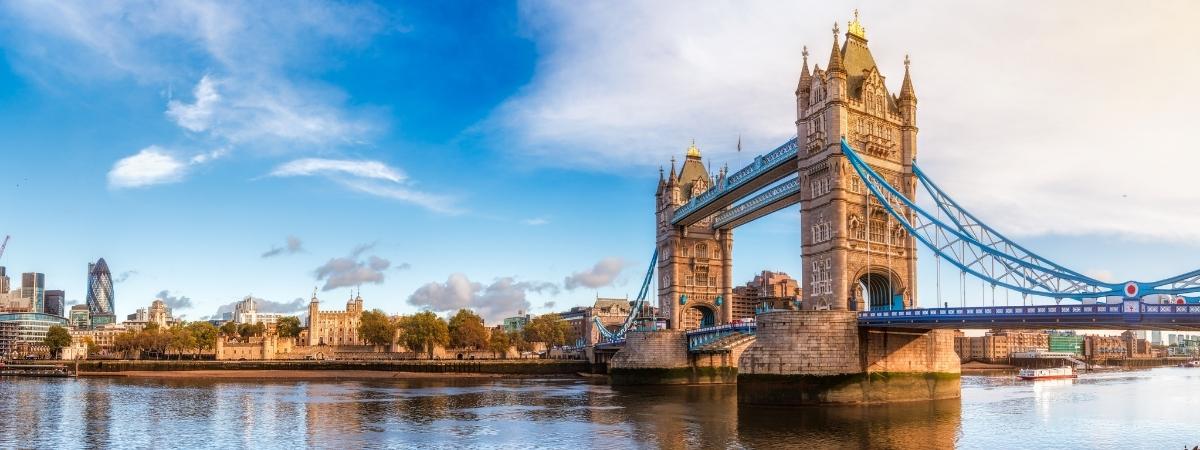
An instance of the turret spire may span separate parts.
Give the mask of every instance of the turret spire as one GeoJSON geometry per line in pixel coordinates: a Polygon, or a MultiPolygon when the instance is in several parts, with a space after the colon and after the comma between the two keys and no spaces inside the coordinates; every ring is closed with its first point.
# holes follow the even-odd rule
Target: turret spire
{"type": "Polygon", "coordinates": [[[827,71],[832,73],[839,72],[845,72],[845,69],[842,60],[839,41],[839,26],[835,21],[833,29],[833,44],[831,54],[829,59],[827,71]]]}
{"type": "Polygon", "coordinates": [[[796,91],[796,95],[800,95],[800,93],[807,90],[811,83],[811,74],[809,68],[807,59],[808,57],[808,53],[807,46],[802,46],[802,71],[796,91]]]}
{"type": "Polygon", "coordinates": [[[909,68],[911,63],[908,55],[906,53],[904,61],[905,71],[899,98],[902,99],[915,99],[915,92],[911,80],[909,68]]]}

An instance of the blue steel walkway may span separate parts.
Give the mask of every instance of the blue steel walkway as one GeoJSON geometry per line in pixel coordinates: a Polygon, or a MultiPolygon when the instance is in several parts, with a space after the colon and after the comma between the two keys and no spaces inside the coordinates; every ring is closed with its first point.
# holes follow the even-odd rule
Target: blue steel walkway
{"type": "Polygon", "coordinates": [[[1122,330],[1135,329],[1193,331],[1200,331],[1200,304],[1149,304],[1138,301],[1126,301],[1119,304],[1092,304],[937,308],[863,312],[859,314],[859,326],[877,328],[941,329],[1105,329],[1122,330]]]}

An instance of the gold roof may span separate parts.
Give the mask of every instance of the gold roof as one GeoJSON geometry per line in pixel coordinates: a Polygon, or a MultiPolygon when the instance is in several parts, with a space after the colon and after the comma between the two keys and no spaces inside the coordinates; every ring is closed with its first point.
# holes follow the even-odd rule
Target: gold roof
{"type": "Polygon", "coordinates": [[[697,148],[693,138],[691,145],[687,150],[686,157],[694,157],[698,158],[701,156],[698,148],[697,148]]]}
{"type": "Polygon", "coordinates": [[[859,20],[859,13],[857,9],[854,9],[854,19],[848,23],[848,34],[859,37],[859,38],[866,39],[865,33],[865,29],[859,20]]]}

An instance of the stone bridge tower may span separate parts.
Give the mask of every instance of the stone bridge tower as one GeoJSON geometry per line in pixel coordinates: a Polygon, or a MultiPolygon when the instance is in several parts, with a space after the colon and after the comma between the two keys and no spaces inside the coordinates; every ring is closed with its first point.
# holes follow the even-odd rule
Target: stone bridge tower
{"type": "Polygon", "coordinates": [[[865,31],[855,11],[855,19],[849,23],[844,45],[839,45],[837,24],[833,30],[833,46],[826,69],[814,66],[811,73],[804,50],[804,65],[796,92],[798,144],[799,150],[798,166],[803,194],[801,208],[804,304],[806,309],[861,310],[913,307],[916,289],[916,242],[882,207],[871,195],[841,151],[839,140],[843,138],[880,174],[907,197],[914,198],[916,181],[912,171],[912,162],[917,154],[916,100],[905,57],[905,72],[899,95],[891,95],[869,49],[865,31]]]}
{"type": "Polygon", "coordinates": [[[725,175],[723,169],[717,177],[711,177],[702,163],[700,152],[693,142],[687,151],[683,165],[677,174],[674,158],[668,175],[664,177],[660,171],[660,180],[656,194],[656,221],[658,254],[658,296],[660,312],[669,320],[669,328],[679,330],[726,323],[732,319],[732,230],[713,230],[711,216],[689,226],[675,226],[671,224],[674,210],[720,181],[725,175]]]}

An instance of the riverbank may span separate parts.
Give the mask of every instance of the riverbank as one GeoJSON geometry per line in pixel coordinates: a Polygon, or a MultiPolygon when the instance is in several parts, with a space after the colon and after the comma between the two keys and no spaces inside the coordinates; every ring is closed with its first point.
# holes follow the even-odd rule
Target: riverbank
{"type": "Polygon", "coordinates": [[[510,377],[514,375],[479,373],[442,373],[420,372],[395,372],[371,370],[188,370],[184,371],[136,371],[114,372],[89,372],[78,374],[85,377],[112,377],[174,379],[219,379],[242,380],[385,380],[445,379],[449,378],[464,379],[497,378],[510,377]]]}
{"type": "Polygon", "coordinates": [[[1000,371],[1014,371],[1017,369],[1015,366],[1003,364],[994,364],[975,361],[971,361],[966,363],[961,364],[961,370],[963,374],[971,374],[990,373],[1000,371]]]}
{"type": "Polygon", "coordinates": [[[576,360],[483,360],[466,361],[450,360],[358,361],[156,361],[135,360],[105,361],[62,362],[81,376],[183,377],[256,378],[428,378],[452,376],[488,376],[569,375],[590,370],[589,362],[576,360]]]}

